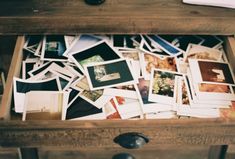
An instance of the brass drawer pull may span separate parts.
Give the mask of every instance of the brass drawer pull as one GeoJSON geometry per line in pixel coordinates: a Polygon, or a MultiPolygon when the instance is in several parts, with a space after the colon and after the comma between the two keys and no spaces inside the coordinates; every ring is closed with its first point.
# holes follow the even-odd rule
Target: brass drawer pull
{"type": "Polygon", "coordinates": [[[114,159],[135,159],[135,157],[127,153],[120,153],[115,155],[111,158],[114,159]]]}
{"type": "Polygon", "coordinates": [[[85,0],[86,3],[90,5],[99,5],[103,3],[104,3],[105,0],[85,0]]]}
{"type": "Polygon", "coordinates": [[[114,139],[114,142],[125,148],[130,149],[135,149],[143,147],[145,144],[149,142],[149,140],[145,135],[138,133],[133,132],[131,133],[125,133],[118,136],[114,139]]]}

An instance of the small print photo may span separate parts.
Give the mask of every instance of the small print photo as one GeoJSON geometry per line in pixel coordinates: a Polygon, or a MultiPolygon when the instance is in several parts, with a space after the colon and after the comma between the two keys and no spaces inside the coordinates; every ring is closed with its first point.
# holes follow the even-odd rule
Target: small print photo
{"type": "Polygon", "coordinates": [[[68,102],[68,94],[67,92],[53,91],[31,91],[27,93],[26,92],[25,100],[23,116],[23,120],[61,120],[63,116],[62,112],[68,102]],[[43,98],[43,100],[41,100],[38,98],[39,96],[43,98]]]}
{"type": "Polygon", "coordinates": [[[42,52],[41,57],[42,60],[55,61],[66,61],[67,59],[67,57],[64,57],[63,54],[66,50],[66,45],[64,36],[60,35],[48,35],[43,38],[42,52]]]}
{"type": "Polygon", "coordinates": [[[79,94],[76,98],[70,105],[67,109],[65,114],[66,114],[65,120],[83,120],[102,119],[106,119],[105,113],[104,113],[102,109],[99,109],[93,105],[82,98],[81,98],[79,94]]]}
{"type": "Polygon", "coordinates": [[[149,39],[153,42],[153,46],[155,43],[156,47],[160,47],[160,49],[161,49],[170,55],[175,56],[177,56],[183,53],[184,51],[176,47],[167,41],[161,38],[160,36],[156,35],[148,35],[149,39]]]}
{"type": "Polygon", "coordinates": [[[84,90],[80,93],[80,97],[87,101],[88,102],[92,104],[98,108],[100,109],[101,108],[112,98],[112,96],[104,95],[104,91],[103,90],[99,90],[93,91],[84,90]]]}
{"type": "Polygon", "coordinates": [[[136,83],[128,62],[125,60],[121,60],[114,60],[97,64],[87,65],[85,69],[87,77],[88,77],[88,82],[91,90],[96,90],[100,89],[113,87],[117,86],[133,84],[136,83]]]}
{"type": "Polygon", "coordinates": [[[203,59],[207,60],[220,61],[222,58],[222,54],[224,54],[220,51],[216,49],[203,46],[199,45],[191,44],[189,44],[187,49],[185,58],[184,59],[185,62],[188,62],[188,59],[203,59]]]}
{"type": "Polygon", "coordinates": [[[149,100],[153,102],[157,102],[165,104],[175,104],[176,100],[176,90],[177,82],[176,78],[177,74],[173,72],[166,71],[157,69],[153,69],[151,75],[150,85],[149,96],[149,100]]]}
{"type": "Polygon", "coordinates": [[[119,86],[112,88],[108,88],[104,89],[104,95],[116,96],[117,95],[122,95],[122,97],[135,99],[139,99],[138,98],[136,91],[135,85],[127,85],[125,86],[119,86]]]}
{"type": "Polygon", "coordinates": [[[199,83],[199,84],[195,86],[196,90],[196,93],[199,100],[226,100],[228,101],[235,100],[235,95],[233,93],[232,87],[231,85],[227,85],[216,83],[218,84],[206,83],[199,83]]]}
{"type": "Polygon", "coordinates": [[[118,102],[117,104],[116,98],[112,98],[106,105],[105,103],[104,109],[105,115],[106,113],[106,118],[109,119],[121,119],[121,117],[117,109],[118,102]]]}
{"type": "Polygon", "coordinates": [[[154,69],[159,69],[172,71],[177,72],[178,70],[177,65],[177,61],[175,57],[159,56],[154,55],[146,53],[142,54],[141,53],[141,58],[143,58],[142,67],[142,71],[144,76],[146,80],[149,80],[150,78],[151,70],[154,69]]]}
{"type": "Polygon", "coordinates": [[[208,82],[226,84],[234,84],[233,74],[228,63],[218,62],[213,61],[197,60],[190,59],[189,63],[192,74],[193,79],[194,81],[199,83],[204,82],[208,82]]]}
{"type": "Polygon", "coordinates": [[[83,71],[85,66],[86,65],[94,63],[102,62],[111,60],[120,59],[121,57],[117,51],[112,47],[106,41],[102,40],[93,45],[88,47],[83,50],[76,52],[70,55],[69,58],[76,64],[79,69],[83,71]]]}

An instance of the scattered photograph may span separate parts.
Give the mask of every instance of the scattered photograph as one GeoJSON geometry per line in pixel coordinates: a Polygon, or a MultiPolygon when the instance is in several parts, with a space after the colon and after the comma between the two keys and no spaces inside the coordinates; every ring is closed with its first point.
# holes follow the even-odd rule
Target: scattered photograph
{"type": "Polygon", "coordinates": [[[137,88],[136,87],[138,86],[134,85],[128,85],[124,86],[119,86],[112,88],[108,88],[104,89],[104,95],[108,95],[113,96],[120,95],[118,94],[122,95],[122,97],[134,99],[138,99],[138,97],[136,92],[137,88]]]}
{"type": "Polygon", "coordinates": [[[117,109],[117,105],[118,105],[116,100],[117,99],[113,98],[106,104],[105,103],[104,109],[106,116],[107,119],[121,119],[121,117],[117,109]]]}
{"type": "Polygon", "coordinates": [[[199,45],[191,44],[189,44],[185,55],[184,61],[187,62],[188,62],[188,59],[201,59],[217,61],[221,61],[222,59],[222,54],[223,54],[220,50],[216,49],[203,46],[199,45]]]}
{"type": "Polygon", "coordinates": [[[163,35],[163,36],[161,35],[159,36],[172,44],[176,46],[177,43],[178,45],[177,47],[185,51],[186,51],[189,44],[197,44],[199,45],[204,42],[204,39],[198,36],[192,35],[177,36],[175,37],[176,36],[163,35]]]}
{"type": "Polygon", "coordinates": [[[151,75],[150,85],[149,94],[149,100],[153,102],[157,102],[165,104],[171,104],[171,105],[175,104],[176,100],[176,91],[177,83],[176,76],[178,76],[179,75],[174,72],[171,72],[157,69],[153,69],[151,75]]]}
{"type": "Polygon", "coordinates": [[[72,104],[70,103],[74,101],[76,96],[81,92],[81,90],[77,90],[77,89],[70,88],[68,91],[69,92],[68,105],[72,104]]]}
{"type": "Polygon", "coordinates": [[[14,77],[14,94],[15,112],[19,113],[23,113],[24,103],[25,97],[25,93],[29,92],[30,91],[61,91],[61,87],[60,86],[58,77],[54,77],[50,79],[35,81],[33,81],[25,80],[14,77]]]}
{"type": "Polygon", "coordinates": [[[221,39],[216,36],[206,35],[201,35],[200,37],[204,39],[204,41],[205,42],[201,43],[201,45],[212,48],[217,48],[221,46],[223,42],[221,39]]]}
{"type": "Polygon", "coordinates": [[[67,57],[64,57],[63,55],[67,48],[66,47],[65,39],[63,35],[48,35],[43,38],[42,52],[41,55],[41,60],[54,61],[67,61],[67,57]]]}
{"type": "Polygon", "coordinates": [[[157,47],[158,47],[167,53],[172,56],[177,56],[183,53],[184,51],[176,47],[170,43],[163,39],[157,35],[148,35],[149,38],[153,44],[154,45],[157,47]]]}
{"type": "Polygon", "coordinates": [[[159,104],[159,103],[149,101],[149,89],[150,81],[148,80],[143,79],[145,78],[140,78],[139,81],[138,85],[137,83],[138,88],[137,91],[137,95],[139,98],[140,103],[143,111],[143,113],[151,113],[155,112],[164,111],[172,110],[172,106],[170,105],[159,104]]]}
{"type": "Polygon", "coordinates": [[[195,72],[192,74],[193,81],[197,83],[206,82],[218,83],[225,84],[234,84],[233,74],[228,63],[218,62],[212,61],[200,60],[190,59],[189,64],[191,71],[191,72],[195,72]]]}
{"type": "Polygon", "coordinates": [[[105,113],[104,113],[102,109],[99,109],[95,106],[85,100],[78,95],[71,105],[67,108],[66,115],[66,120],[84,120],[82,119],[91,120],[102,119],[106,119],[105,113]]]}
{"type": "Polygon", "coordinates": [[[176,72],[178,71],[177,62],[176,58],[175,57],[159,56],[146,53],[142,54],[141,53],[142,67],[142,71],[145,79],[148,80],[150,79],[151,70],[154,69],[159,69],[172,71],[176,72]]]}
{"type": "Polygon", "coordinates": [[[80,97],[92,104],[98,108],[100,109],[114,96],[109,95],[105,95],[103,90],[99,90],[93,91],[84,90],[80,93],[80,97]]]}
{"type": "Polygon", "coordinates": [[[109,88],[117,86],[133,84],[136,83],[133,74],[127,61],[122,59],[120,60],[114,60],[106,62],[91,65],[87,65],[86,69],[85,67],[86,74],[88,78],[88,82],[91,90],[96,90],[105,88],[109,88]]]}
{"type": "Polygon", "coordinates": [[[64,53],[63,55],[66,57],[71,57],[69,56],[73,54],[81,51],[85,49],[83,48],[87,48],[94,45],[100,41],[101,41],[101,38],[98,37],[93,35],[84,34],[77,36],[73,42],[70,46],[64,53]]]}
{"type": "Polygon", "coordinates": [[[22,77],[23,79],[27,79],[30,78],[30,74],[27,73],[34,69],[36,62],[37,64],[38,59],[36,58],[34,59],[30,59],[23,61],[22,68],[22,77]]]}
{"type": "Polygon", "coordinates": [[[220,109],[220,118],[227,119],[235,119],[235,102],[232,102],[232,104],[230,108],[228,109],[220,109]]]}
{"type": "Polygon", "coordinates": [[[125,98],[121,96],[117,96],[115,97],[117,101],[117,109],[121,117],[121,119],[129,119],[137,116],[141,116],[142,114],[141,106],[138,100],[136,99],[125,98]]]}
{"type": "Polygon", "coordinates": [[[100,62],[112,60],[116,59],[120,59],[121,57],[118,52],[105,41],[100,41],[94,45],[90,46],[82,51],[76,52],[73,54],[71,54],[70,59],[79,67],[81,71],[84,71],[84,66],[88,64],[100,62]]]}
{"type": "Polygon", "coordinates": [[[43,36],[37,35],[33,35],[28,37],[27,38],[23,48],[33,54],[36,55],[38,54],[41,48],[42,44],[43,36]]]}
{"type": "Polygon", "coordinates": [[[28,120],[62,120],[63,116],[63,114],[62,113],[66,106],[68,102],[68,93],[66,92],[52,91],[30,91],[25,94],[25,99],[23,117],[23,121],[28,120]],[[39,96],[43,98],[43,100],[38,100],[38,98],[39,96]]]}

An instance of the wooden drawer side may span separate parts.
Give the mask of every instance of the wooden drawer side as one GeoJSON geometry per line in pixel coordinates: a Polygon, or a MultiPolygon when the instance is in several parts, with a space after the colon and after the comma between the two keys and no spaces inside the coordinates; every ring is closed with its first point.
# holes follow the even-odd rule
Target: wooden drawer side
{"type": "Polygon", "coordinates": [[[7,78],[6,86],[5,89],[2,100],[0,108],[0,119],[4,119],[6,120],[10,119],[10,112],[12,101],[13,91],[13,77],[17,76],[18,77],[20,73],[21,69],[21,65],[23,56],[23,48],[22,50],[24,43],[24,36],[19,36],[17,39],[13,55],[9,72],[7,78]]]}

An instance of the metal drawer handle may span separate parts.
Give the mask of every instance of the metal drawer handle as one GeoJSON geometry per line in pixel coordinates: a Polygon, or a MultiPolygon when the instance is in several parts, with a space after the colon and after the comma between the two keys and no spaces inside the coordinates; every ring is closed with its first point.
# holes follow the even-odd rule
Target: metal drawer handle
{"type": "Polygon", "coordinates": [[[125,133],[118,136],[114,139],[114,142],[125,148],[130,149],[135,149],[140,148],[145,145],[145,144],[149,142],[149,140],[145,135],[138,133],[132,132],[130,133],[125,133]]]}
{"type": "Polygon", "coordinates": [[[120,153],[115,155],[111,158],[114,159],[135,159],[135,157],[127,153],[120,153]]]}
{"type": "Polygon", "coordinates": [[[99,5],[105,2],[105,0],[85,0],[86,3],[90,5],[99,5]]]}

